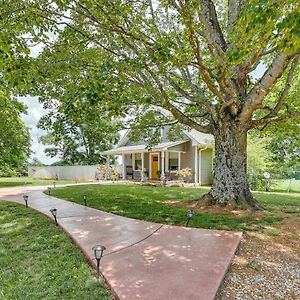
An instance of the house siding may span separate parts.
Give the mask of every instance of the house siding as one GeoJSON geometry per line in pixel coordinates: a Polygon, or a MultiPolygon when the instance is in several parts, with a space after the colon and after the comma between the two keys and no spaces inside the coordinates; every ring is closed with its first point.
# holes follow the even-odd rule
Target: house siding
{"type": "MultiPolygon", "coordinates": [[[[213,150],[210,148],[200,151],[199,148],[201,144],[203,148],[204,147],[201,143],[192,136],[191,136],[186,133],[182,133],[181,140],[187,140],[187,142],[168,148],[167,152],[180,152],[180,169],[189,168],[192,170],[192,176],[189,181],[199,183],[203,185],[207,185],[212,183],[212,160],[213,150]],[[195,167],[195,161],[197,155],[197,164],[195,167]],[[196,169],[198,172],[198,176],[196,176],[196,169]]],[[[150,153],[159,153],[159,168],[161,171],[162,165],[162,155],[161,151],[156,151],[154,150],[149,152],[144,153],[144,166],[146,170],[150,173],[150,153]]],[[[144,145],[148,143],[142,140],[138,141],[132,141],[130,138],[130,133],[123,140],[119,147],[124,146],[129,146],[144,145]]],[[[161,143],[170,142],[168,136],[169,126],[165,126],[167,127],[162,128],[162,132],[161,143]]],[[[132,154],[125,154],[125,166],[133,166],[132,158],[132,154]]],[[[141,149],[141,147],[137,148],[135,152],[133,146],[133,153],[140,153],[138,149],[141,149]]],[[[169,162],[165,162],[165,171],[167,171],[168,163],[169,162]]],[[[165,158],[169,157],[165,153],[165,158]]]]}
{"type": "Polygon", "coordinates": [[[195,147],[192,146],[192,142],[191,141],[187,141],[189,142],[185,143],[185,152],[181,154],[181,164],[180,169],[189,168],[192,170],[192,176],[189,181],[192,182],[194,182],[195,167],[195,161],[194,163],[195,155],[195,147]]]}
{"type": "Polygon", "coordinates": [[[201,152],[200,169],[200,184],[203,185],[208,185],[212,183],[212,172],[213,154],[213,150],[211,149],[206,149],[201,152]]]}

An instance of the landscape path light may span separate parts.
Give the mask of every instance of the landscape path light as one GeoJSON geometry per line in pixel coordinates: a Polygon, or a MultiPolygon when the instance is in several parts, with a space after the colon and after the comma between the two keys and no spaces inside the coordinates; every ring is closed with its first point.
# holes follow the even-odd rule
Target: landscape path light
{"type": "Polygon", "coordinates": [[[55,223],[57,225],[58,225],[57,218],[57,209],[55,208],[51,208],[50,211],[53,217],[54,217],[55,223]]]}
{"type": "Polygon", "coordinates": [[[187,213],[187,218],[186,227],[188,227],[189,223],[193,216],[194,216],[195,212],[193,209],[189,209],[187,213]]]}
{"type": "Polygon", "coordinates": [[[56,182],[54,180],[53,184],[53,188],[57,187],[56,186],[56,182]]]}
{"type": "Polygon", "coordinates": [[[104,250],[106,250],[106,247],[102,245],[97,245],[92,248],[92,249],[94,252],[94,256],[97,261],[97,269],[96,278],[99,279],[100,269],[100,261],[103,255],[104,250]]]}
{"type": "Polygon", "coordinates": [[[84,201],[84,205],[87,206],[87,197],[85,193],[83,196],[84,201]]]}
{"type": "Polygon", "coordinates": [[[23,195],[23,198],[25,202],[26,207],[28,207],[28,200],[29,196],[27,195],[23,195]]]}
{"type": "Polygon", "coordinates": [[[50,197],[51,193],[51,187],[48,187],[48,194],[50,197]]]}

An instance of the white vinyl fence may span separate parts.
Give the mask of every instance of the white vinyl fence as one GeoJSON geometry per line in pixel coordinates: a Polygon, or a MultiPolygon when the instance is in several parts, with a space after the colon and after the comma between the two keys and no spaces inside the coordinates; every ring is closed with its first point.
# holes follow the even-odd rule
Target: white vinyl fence
{"type": "MultiPolygon", "coordinates": [[[[98,165],[79,165],[77,166],[35,166],[29,167],[28,172],[28,176],[33,178],[46,179],[54,179],[79,180],[99,180],[104,179],[105,174],[101,174],[101,172],[98,165]]],[[[123,167],[117,165],[113,168],[120,173],[123,167]]]]}

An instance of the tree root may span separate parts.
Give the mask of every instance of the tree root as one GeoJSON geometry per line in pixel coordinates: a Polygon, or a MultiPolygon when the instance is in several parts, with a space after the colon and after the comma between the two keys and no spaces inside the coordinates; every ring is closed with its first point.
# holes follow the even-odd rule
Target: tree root
{"type": "Polygon", "coordinates": [[[203,195],[198,201],[196,206],[199,207],[212,206],[217,205],[223,207],[227,207],[231,209],[242,209],[259,210],[263,210],[264,208],[250,193],[250,195],[247,200],[244,196],[237,197],[234,199],[230,199],[226,201],[220,201],[212,196],[210,193],[206,193],[208,194],[203,195]]]}

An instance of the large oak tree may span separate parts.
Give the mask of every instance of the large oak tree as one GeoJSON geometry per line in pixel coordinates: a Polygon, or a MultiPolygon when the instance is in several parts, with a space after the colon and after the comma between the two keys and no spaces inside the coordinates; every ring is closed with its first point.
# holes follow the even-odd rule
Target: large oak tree
{"type": "Polygon", "coordinates": [[[90,49],[98,49],[106,54],[98,63],[109,67],[97,77],[101,93],[110,92],[109,97],[105,98],[113,109],[136,107],[137,112],[153,105],[161,107],[169,111],[175,121],[205,133],[212,133],[215,138],[215,162],[213,184],[209,193],[201,200],[206,203],[225,205],[231,203],[259,207],[249,189],[246,173],[247,165],[247,131],[256,128],[262,128],[268,124],[299,117],[299,96],[289,97],[291,92],[299,91],[299,77],[294,75],[299,71],[300,44],[299,40],[300,16],[298,0],[271,1],[259,0],[214,0],[150,0],[130,1],[125,0],[105,1],[79,0],[81,1],[52,1],[49,6],[47,1],[37,2],[34,12],[56,25],[59,33],[73,38],[74,34],[90,49]],[[116,94],[124,93],[124,84],[130,97],[113,97],[111,90],[116,94]],[[263,70],[258,79],[253,79],[252,72],[258,69],[263,70]]]}

